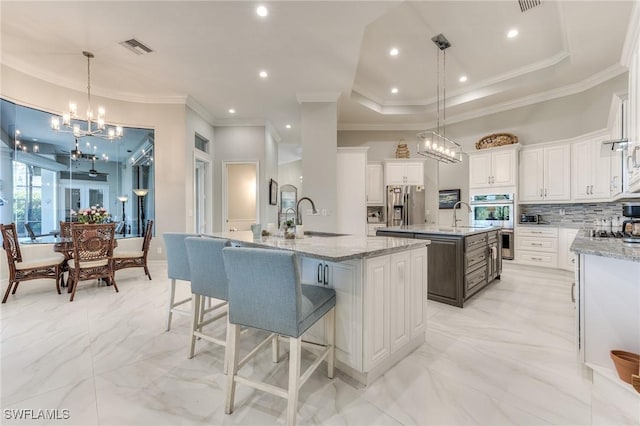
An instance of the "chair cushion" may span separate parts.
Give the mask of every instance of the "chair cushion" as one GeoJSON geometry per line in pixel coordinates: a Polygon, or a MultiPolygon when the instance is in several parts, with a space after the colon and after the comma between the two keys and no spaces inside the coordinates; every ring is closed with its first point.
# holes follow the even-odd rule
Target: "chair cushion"
{"type": "Polygon", "coordinates": [[[61,256],[55,256],[33,260],[31,261],[16,262],[15,266],[17,270],[23,270],[37,268],[41,267],[52,266],[60,264],[64,261],[64,256],[60,255],[61,256]]]}
{"type": "MultiPolygon", "coordinates": [[[[100,259],[102,260],[81,262],[81,267],[84,268],[92,268],[109,265],[108,264],[109,259],[100,259]]],[[[68,266],[72,269],[75,268],[75,259],[70,259],[68,262],[68,266]]]]}
{"type": "Polygon", "coordinates": [[[114,253],[113,257],[117,259],[118,258],[139,258],[143,256],[144,255],[143,251],[119,251],[115,250],[114,253]]]}
{"type": "Polygon", "coordinates": [[[336,300],[335,289],[311,285],[301,284],[302,294],[301,300],[302,304],[301,308],[299,327],[298,325],[299,335],[301,335],[326,314],[329,310],[335,306],[336,300]]]}

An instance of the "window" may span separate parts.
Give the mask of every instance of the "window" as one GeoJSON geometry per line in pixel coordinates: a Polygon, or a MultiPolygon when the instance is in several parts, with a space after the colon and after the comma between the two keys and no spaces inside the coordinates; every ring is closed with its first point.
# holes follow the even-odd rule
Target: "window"
{"type": "Polygon", "coordinates": [[[209,151],[209,140],[206,139],[196,133],[195,136],[195,148],[203,152],[208,153],[209,151]]]}
{"type": "Polygon", "coordinates": [[[74,219],[70,211],[97,205],[107,208],[113,222],[125,222],[127,233],[138,235],[143,227],[143,218],[154,219],[154,133],[153,129],[125,128],[122,140],[109,141],[94,137],[84,137],[76,140],[72,134],[55,132],[50,129],[51,114],[0,99],[0,171],[0,223],[15,222],[20,236],[28,236],[24,226],[27,222],[36,234],[46,234],[59,228],[59,220],[68,221],[74,219]],[[134,194],[133,189],[148,189],[146,196],[139,198],[134,194]]]}

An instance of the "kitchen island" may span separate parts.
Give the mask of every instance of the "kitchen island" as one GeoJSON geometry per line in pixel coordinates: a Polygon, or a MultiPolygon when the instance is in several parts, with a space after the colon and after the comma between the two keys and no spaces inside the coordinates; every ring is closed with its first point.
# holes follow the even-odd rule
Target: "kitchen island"
{"type": "MultiPolygon", "coordinates": [[[[404,238],[354,236],[314,236],[291,240],[274,237],[262,237],[255,240],[251,232],[226,232],[205,235],[211,237],[228,239],[233,245],[294,251],[298,256],[302,283],[334,288],[336,292],[336,367],[366,386],[425,342],[426,317],[426,293],[428,274],[427,247],[430,241],[404,238]]],[[[325,341],[325,321],[320,321],[305,333],[305,340],[321,343],[325,341]]]]}
{"type": "Polygon", "coordinates": [[[502,255],[498,235],[500,227],[448,227],[422,224],[399,227],[391,227],[379,229],[376,235],[395,237],[426,239],[431,240],[428,262],[428,298],[432,300],[463,308],[465,302],[492,281],[500,278],[502,266],[502,255]]]}

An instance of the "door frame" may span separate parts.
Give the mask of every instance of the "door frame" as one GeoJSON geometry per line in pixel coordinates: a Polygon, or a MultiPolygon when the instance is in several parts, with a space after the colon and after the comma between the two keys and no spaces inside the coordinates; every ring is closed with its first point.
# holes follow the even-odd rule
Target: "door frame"
{"type": "Polygon", "coordinates": [[[228,214],[227,208],[228,204],[227,194],[228,196],[228,165],[232,165],[251,164],[255,165],[256,171],[256,222],[260,223],[260,195],[261,191],[260,178],[260,169],[258,160],[247,160],[245,161],[222,161],[222,203],[221,226],[222,232],[227,232],[228,214]]]}
{"type": "Polygon", "coordinates": [[[196,233],[209,233],[213,232],[213,190],[214,180],[212,171],[213,169],[213,160],[211,156],[201,151],[195,150],[193,158],[193,209],[194,213],[193,230],[196,233]],[[202,181],[204,184],[204,194],[205,198],[204,209],[205,209],[204,216],[205,229],[201,230],[197,229],[198,219],[199,212],[197,208],[197,199],[198,195],[197,186],[197,175],[198,163],[203,164],[204,174],[202,181]]]}

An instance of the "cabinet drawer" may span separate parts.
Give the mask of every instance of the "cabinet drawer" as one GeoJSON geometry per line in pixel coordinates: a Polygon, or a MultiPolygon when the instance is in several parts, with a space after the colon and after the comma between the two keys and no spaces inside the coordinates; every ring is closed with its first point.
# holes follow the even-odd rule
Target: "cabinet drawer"
{"type": "Polygon", "coordinates": [[[517,241],[518,248],[526,250],[557,253],[558,245],[558,240],[554,238],[529,237],[525,237],[521,236],[517,241]]]}
{"type": "Polygon", "coordinates": [[[540,238],[538,237],[557,238],[558,236],[558,228],[539,228],[521,227],[516,230],[517,237],[533,237],[540,238]]]}
{"type": "Polygon", "coordinates": [[[492,231],[487,234],[488,238],[487,240],[490,246],[493,243],[497,243],[498,237],[498,231],[492,231]]]}
{"type": "Polygon", "coordinates": [[[486,264],[487,254],[486,247],[482,247],[478,250],[476,250],[469,252],[465,255],[465,264],[466,268],[465,271],[467,272],[473,269],[475,269],[476,265],[482,264],[486,264]]]}
{"type": "Polygon", "coordinates": [[[557,254],[553,253],[533,252],[535,251],[517,250],[517,262],[533,265],[547,266],[550,267],[557,268],[557,254]]]}
{"type": "Polygon", "coordinates": [[[465,247],[467,252],[468,252],[480,246],[486,246],[487,240],[487,233],[483,233],[481,234],[473,235],[465,238],[465,247]]]}
{"type": "Polygon", "coordinates": [[[466,295],[468,296],[473,289],[482,287],[482,285],[486,283],[487,279],[486,274],[486,266],[479,269],[471,273],[470,273],[465,276],[465,283],[466,295]]]}

